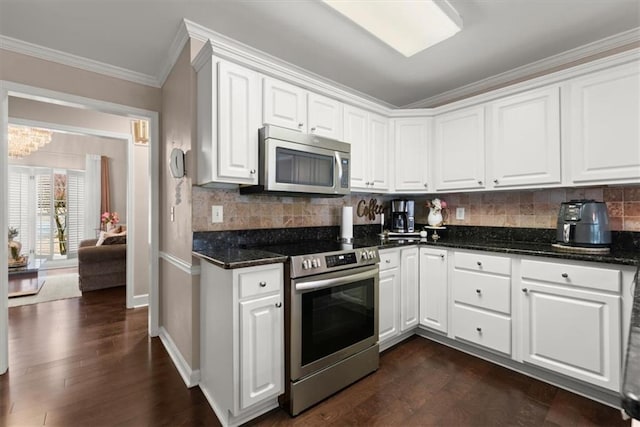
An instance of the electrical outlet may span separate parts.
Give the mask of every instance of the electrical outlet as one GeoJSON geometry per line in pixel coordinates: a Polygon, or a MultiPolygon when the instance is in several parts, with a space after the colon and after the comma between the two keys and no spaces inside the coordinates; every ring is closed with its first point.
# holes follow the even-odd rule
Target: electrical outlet
{"type": "Polygon", "coordinates": [[[175,221],[175,207],[173,206],[171,206],[170,211],[170,221],[173,222],[175,221]]]}
{"type": "Polygon", "coordinates": [[[222,223],[223,221],[223,206],[219,205],[212,205],[211,208],[212,215],[212,219],[211,222],[214,223],[222,223]]]}
{"type": "Polygon", "coordinates": [[[460,207],[456,208],[456,219],[459,220],[464,220],[465,216],[465,208],[463,207],[460,207]]]}

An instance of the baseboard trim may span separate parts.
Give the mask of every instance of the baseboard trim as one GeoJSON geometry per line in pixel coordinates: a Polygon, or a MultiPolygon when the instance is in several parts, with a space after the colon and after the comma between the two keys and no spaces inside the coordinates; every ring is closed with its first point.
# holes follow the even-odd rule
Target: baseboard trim
{"type": "Polygon", "coordinates": [[[160,326],[159,337],[169,355],[186,385],[189,388],[197,386],[200,380],[200,370],[192,370],[191,368],[184,358],[169,334],[164,327],[160,326]]]}

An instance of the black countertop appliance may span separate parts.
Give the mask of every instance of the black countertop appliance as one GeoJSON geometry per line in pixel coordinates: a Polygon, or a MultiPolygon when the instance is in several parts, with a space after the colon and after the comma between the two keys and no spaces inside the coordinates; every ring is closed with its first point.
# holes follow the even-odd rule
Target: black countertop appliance
{"type": "Polygon", "coordinates": [[[562,203],[559,212],[557,222],[556,240],[560,244],[575,247],[595,248],[602,247],[608,247],[611,243],[611,235],[607,211],[607,207],[605,203],[592,200],[570,200],[572,201],[562,203]]]}

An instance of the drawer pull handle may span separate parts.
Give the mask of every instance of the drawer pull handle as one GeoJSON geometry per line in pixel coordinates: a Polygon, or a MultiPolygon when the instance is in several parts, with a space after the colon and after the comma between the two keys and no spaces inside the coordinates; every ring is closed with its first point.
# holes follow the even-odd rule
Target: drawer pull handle
{"type": "Polygon", "coordinates": [[[564,278],[568,278],[569,277],[568,273],[563,273],[560,275],[564,278]]]}
{"type": "Polygon", "coordinates": [[[301,122],[299,124],[298,122],[298,127],[301,128],[305,125],[301,122]]]}
{"type": "Polygon", "coordinates": [[[482,267],[482,262],[478,261],[477,260],[477,265],[480,267],[482,267]]]}
{"type": "Polygon", "coordinates": [[[482,291],[481,293],[481,289],[476,289],[476,293],[479,295],[481,295],[482,291]]]}
{"type": "Polygon", "coordinates": [[[310,130],[312,131],[310,132],[315,132],[316,131],[316,127],[312,127],[310,130]]]}
{"type": "Polygon", "coordinates": [[[262,287],[266,287],[267,283],[265,281],[261,281],[260,283],[259,281],[259,286],[262,287]]]}
{"type": "Polygon", "coordinates": [[[522,288],[522,292],[524,293],[528,293],[528,288],[522,288]]]}
{"type": "Polygon", "coordinates": [[[476,328],[477,332],[482,333],[482,328],[480,327],[478,327],[476,328]]]}
{"type": "Polygon", "coordinates": [[[279,302],[274,305],[278,308],[281,308],[282,307],[282,303],[280,302],[279,302]]]}

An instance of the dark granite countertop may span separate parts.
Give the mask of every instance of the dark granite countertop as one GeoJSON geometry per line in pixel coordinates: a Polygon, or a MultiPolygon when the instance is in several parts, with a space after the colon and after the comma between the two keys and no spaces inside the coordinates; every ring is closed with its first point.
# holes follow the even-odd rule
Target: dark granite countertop
{"type": "Polygon", "coordinates": [[[260,250],[252,249],[245,249],[233,247],[224,247],[220,248],[207,248],[192,252],[194,256],[226,269],[230,269],[286,262],[287,257],[282,255],[260,250]]]}
{"type": "Polygon", "coordinates": [[[640,287],[638,283],[640,270],[640,266],[635,278],[635,292],[631,318],[629,337],[627,349],[622,391],[622,406],[629,415],[634,418],[640,420],[640,287]]]}
{"type": "Polygon", "coordinates": [[[417,245],[447,249],[459,249],[476,250],[510,254],[551,257],[559,259],[585,261],[636,266],[640,265],[640,252],[624,250],[612,249],[610,253],[604,254],[583,254],[566,252],[553,248],[550,243],[537,242],[476,240],[451,238],[441,239],[436,242],[426,238],[394,240],[381,239],[377,236],[373,237],[356,239],[354,244],[358,246],[376,246],[381,249],[413,245],[417,245]]]}

